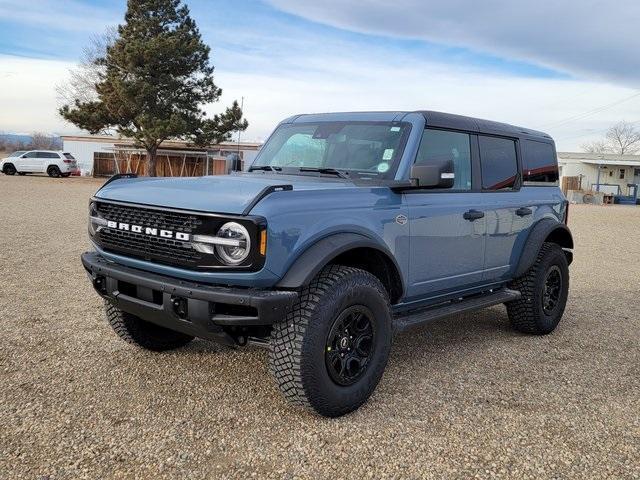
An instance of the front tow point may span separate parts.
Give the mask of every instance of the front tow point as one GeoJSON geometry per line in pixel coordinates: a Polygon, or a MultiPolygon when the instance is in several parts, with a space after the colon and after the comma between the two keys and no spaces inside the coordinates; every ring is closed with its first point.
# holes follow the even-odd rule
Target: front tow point
{"type": "Polygon", "coordinates": [[[188,304],[187,299],[182,297],[172,296],[171,298],[171,302],[174,312],[180,319],[187,320],[188,314],[188,304]]]}

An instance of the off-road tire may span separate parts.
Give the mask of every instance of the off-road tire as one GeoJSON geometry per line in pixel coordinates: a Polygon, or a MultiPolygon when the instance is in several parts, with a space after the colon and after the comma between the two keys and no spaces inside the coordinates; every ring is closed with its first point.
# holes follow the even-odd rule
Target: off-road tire
{"type": "Polygon", "coordinates": [[[182,347],[189,343],[194,337],[178,332],[173,331],[143,320],[136,316],[121,310],[111,303],[105,300],[105,310],[107,321],[119,337],[126,342],[151,351],[163,351],[170,350],[182,347]]]}
{"type": "Polygon", "coordinates": [[[61,172],[59,168],[57,166],[53,165],[47,168],[47,174],[51,177],[58,178],[61,176],[61,172]]]}
{"type": "Polygon", "coordinates": [[[520,299],[506,303],[508,317],[513,327],[518,331],[529,334],[544,335],[552,332],[557,326],[563,315],[568,295],[569,283],[569,274],[567,258],[559,245],[552,243],[544,243],[539,252],[536,260],[530,269],[522,276],[512,282],[508,287],[520,291],[522,295],[520,299]],[[553,309],[547,313],[543,307],[543,297],[545,281],[551,269],[558,270],[562,279],[558,301],[553,309]]]}
{"type": "Polygon", "coordinates": [[[378,279],[368,272],[355,268],[337,265],[332,265],[323,269],[300,294],[298,301],[289,311],[284,321],[274,324],[271,335],[269,364],[271,372],[283,395],[292,404],[307,407],[324,416],[335,417],[351,412],[366,402],[376,387],[385,369],[391,347],[392,327],[388,294],[378,279]],[[361,376],[351,385],[340,385],[331,378],[325,358],[329,334],[334,323],[341,313],[353,306],[363,306],[372,314],[371,325],[374,333],[367,365],[361,376]]]}
{"type": "Polygon", "coordinates": [[[14,175],[18,172],[13,164],[5,164],[3,168],[3,173],[7,175],[14,175]]]}

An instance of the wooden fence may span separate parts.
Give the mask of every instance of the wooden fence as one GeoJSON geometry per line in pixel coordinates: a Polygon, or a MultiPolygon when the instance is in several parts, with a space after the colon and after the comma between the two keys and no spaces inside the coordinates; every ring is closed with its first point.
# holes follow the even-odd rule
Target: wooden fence
{"type": "MultiPolygon", "coordinates": [[[[156,171],[158,176],[174,177],[185,176],[221,175],[227,173],[227,159],[220,157],[215,157],[203,155],[167,154],[162,153],[157,156],[156,171]]],[[[102,152],[95,152],[94,157],[93,177],[111,176],[117,173],[134,173],[144,177],[147,173],[147,166],[144,154],[137,153],[117,152],[112,153],[102,152]]],[[[241,162],[241,169],[244,163],[241,162]]]]}
{"type": "Polygon", "coordinates": [[[581,176],[563,176],[562,179],[562,183],[561,188],[564,194],[567,195],[568,190],[581,190],[582,187],[581,182],[581,176]]]}

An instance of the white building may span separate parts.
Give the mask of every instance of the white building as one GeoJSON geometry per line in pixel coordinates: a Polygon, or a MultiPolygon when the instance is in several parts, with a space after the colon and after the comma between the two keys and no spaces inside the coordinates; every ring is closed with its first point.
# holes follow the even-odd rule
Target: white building
{"type": "Polygon", "coordinates": [[[598,191],[608,194],[626,196],[638,196],[637,187],[640,183],[640,155],[593,154],[589,153],[558,152],[558,161],[560,170],[561,186],[563,177],[578,177],[581,190],[589,190],[598,191]]]}
{"type": "MultiPolygon", "coordinates": [[[[73,154],[83,175],[93,175],[100,176],[134,170],[139,174],[144,167],[140,159],[146,154],[143,149],[135,148],[131,139],[102,135],[76,135],[74,136],[62,136],[64,151],[73,154]]],[[[214,168],[214,162],[218,166],[221,160],[232,154],[238,154],[244,165],[249,166],[257,154],[261,144],[246,142],[227,142],[203,148],[195,147],[181,141],[164,141],[158,151],[158,167],[169,175],[209,174],[220,173],[218,168],[214,168]]]]}

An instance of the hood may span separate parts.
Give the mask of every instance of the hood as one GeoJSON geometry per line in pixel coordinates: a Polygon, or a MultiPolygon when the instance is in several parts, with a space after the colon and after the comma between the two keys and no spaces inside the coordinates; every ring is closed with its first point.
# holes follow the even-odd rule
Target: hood
{"type": "Polygon", "coordinates": [[[218,213],[241,214],[267,186],[292,185],[294,190],[336,189],[354,187],[352,182],[333,178],[309,176],[297,176],[278,174],[265,174],[241,173],[230,175],[175,178],[177,177],[152,178],[146,177],[115,180],[98,191],[95,196],[102,199],[173,208],[218,213]]]}

